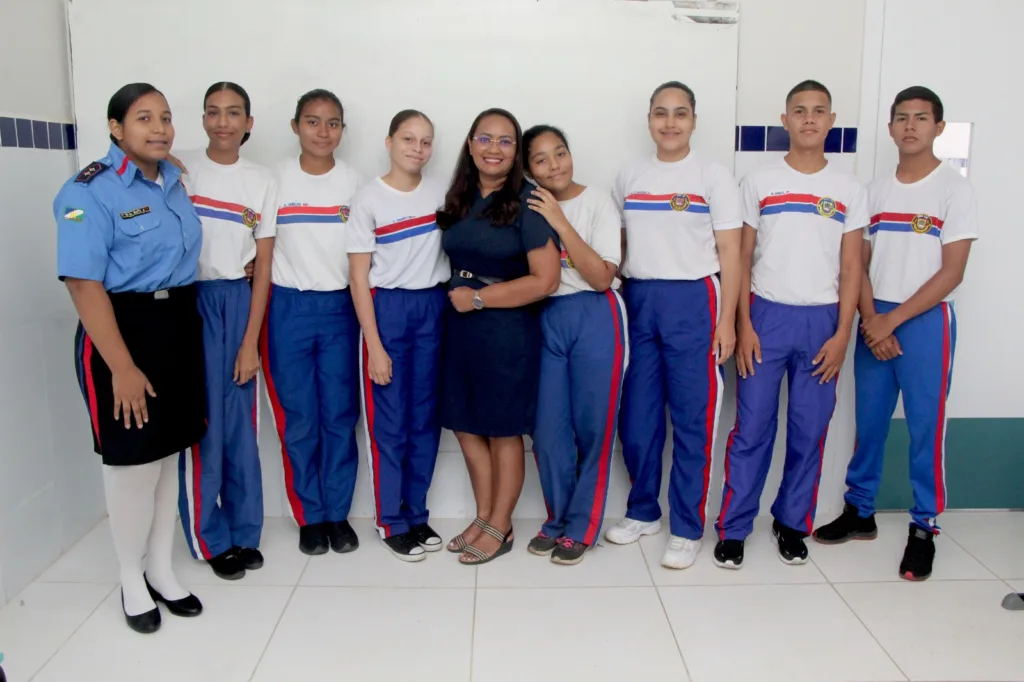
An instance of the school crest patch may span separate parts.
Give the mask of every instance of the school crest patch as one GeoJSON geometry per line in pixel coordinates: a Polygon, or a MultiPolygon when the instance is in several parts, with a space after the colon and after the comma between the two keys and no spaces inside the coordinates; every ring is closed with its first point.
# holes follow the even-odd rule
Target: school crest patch
{"type": "Polygon", "coordinates": [[[244,225],[250,229],[254,229],[257,224],[257,214],[252,208],[245,208],[242,213],[242,218],[244,225]]]}
{"type": "Polygon", "coordinates": [[[836,214],[837,210],[836,201],[828,197],[822,197],[817,203],[816,207],[819,214],[824,217],[830,218],[836,214]]]}
{"type": "Polygon", "coordinates": [[[342,223],[347,223],[350,215],[350,206],[341,206],[339,209],[339,216],[342,223]]]}
{"type": "Polygon", "coordinates": [[[933,222],[930,216],[926,215],[915,215],[911,222],[911,225],[914,232],[920,234],[926,234],[933,228],[933,222]]]}
{"type": "Polygon", "coordinates": [[[691,202],[688,196],[684,194],[675,194],[670,200],[670,205],[673,210],[678,211],[686,211],[689,207],[691,202]]]}

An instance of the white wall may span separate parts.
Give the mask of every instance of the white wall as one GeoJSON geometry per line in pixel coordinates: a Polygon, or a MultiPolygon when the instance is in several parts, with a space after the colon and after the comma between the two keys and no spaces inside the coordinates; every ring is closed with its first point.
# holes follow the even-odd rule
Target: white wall
{"type": "MultiPolygon", "coordinates": [[[[11,598],[103,516],[102,487],[98,457],[91,452],[84,406],[73,373],[73,337],[77,319],[66,292],[55,278],[54,229],[50,206],[57,189],[76,169],[73,150],[0,147],[0,223],[6,243],[0,254],[0,464],[0,604],[11,598]]],[[[59,0],[3,0],[0,4],[0,115],[56,123],[72,121],[63,1],[59,0]]]]}

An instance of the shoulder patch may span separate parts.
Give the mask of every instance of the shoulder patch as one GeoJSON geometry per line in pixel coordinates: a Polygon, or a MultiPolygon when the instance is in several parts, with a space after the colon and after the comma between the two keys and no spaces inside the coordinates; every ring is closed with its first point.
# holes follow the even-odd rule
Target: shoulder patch
{"type": "Polygon", "coordinates": [[[110,167],[106,164],[96,161],[95,161],[82,170],[75,179],[76,182],[83,183],[89,183],[97,176],[110,167]]]}

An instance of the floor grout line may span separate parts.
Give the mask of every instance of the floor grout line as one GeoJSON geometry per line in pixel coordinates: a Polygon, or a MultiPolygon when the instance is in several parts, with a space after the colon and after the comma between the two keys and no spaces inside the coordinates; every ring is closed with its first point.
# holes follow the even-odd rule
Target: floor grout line
{"type": "Polygon", "coordinates": [[[474,572],[473,605],[471,624],[470,661],[469,662],[469,681],[472,682],[473,676],[473,670],[475,647],[475,639],[476,617],[477,602],[479,591],[479,567],[473,567],[474,572]]]}
{"type": "MultiPolygon", "coordinates": [[[[63,648],[91,618],[103,605],[113,592],[119,588],[119,583],[113,586],[103,597],[95,607],[87,614],[73,631],[69,635],[34,673],[29,678],[29,682],[37,677],[45,668],[60,652],[63,648]]],[[[93,585],[99,583],[89,583],[93,585]]]]}
{"type": "Polygon", "coordinates": [[[682,651],[682,647],[676,634],[670,617],[668,613],[659,588],[654,578],[651,566],[644,551],[642,543],[638,540],[637,545],[649,574],[653,588],[660,604],[665,618],[682,663],[688,680],[694,682],[694,678],[690,672],[686,659],[682,651]]]}
{"type": "Polygon", "coordinates": [[[881,642],[876,635],[839,591],[835,584],[830,583],[829,586],[841,600],[879,647],[885,654],[904,678],[906,680],[910,680],[909,676],[896,661],[886,647],[881,642]]]}
{"type": "MultiPolygon", "coordinates": [[[[283,617],[287,611],[294,596],[311,562],[311,557],[307,557],[305,564],[295,583],[289,596],[262,651],[253,668],[252,673],[249,678],[250,682],[254,679],[269,647],[278,630],[283,617]]],[[[256,588],[262,586],[252,586],[256,588]]]]}

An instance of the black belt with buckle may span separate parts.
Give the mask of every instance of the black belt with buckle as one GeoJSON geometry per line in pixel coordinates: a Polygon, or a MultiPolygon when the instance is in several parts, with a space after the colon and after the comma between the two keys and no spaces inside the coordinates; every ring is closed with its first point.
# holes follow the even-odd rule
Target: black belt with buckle
{"type": "Polygon", "coordinates": [[[487,277],[475,274],[469,271],[460,269],[453,271],[455,275],[463,279],[470,280],[476,280],[486,285],[496,284],[505,281],[499,278],[487,277]]]}

